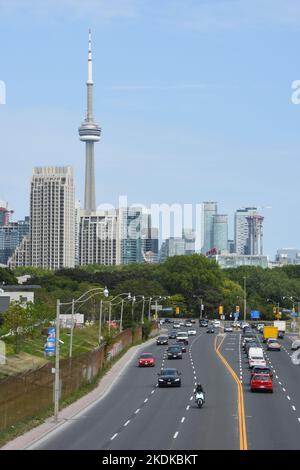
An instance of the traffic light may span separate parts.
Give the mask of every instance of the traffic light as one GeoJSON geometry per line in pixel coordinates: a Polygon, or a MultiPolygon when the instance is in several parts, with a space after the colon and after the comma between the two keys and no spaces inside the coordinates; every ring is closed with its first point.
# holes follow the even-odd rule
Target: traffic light
{"type": "Polygon", "coordinates": [[[240,313],[240,306],[238,305],[236,305],[236,313],[240,313]]]}
{"type": "Polygon", "coordinates": [[[176,307],[176,315],[179,315],[180,313],[180,308],[178,307],[176,307]]]}
{"type": "Polygon", "coordinates": [[[219,315],[223,315],[223,307],[221,304],[219,307],[219,315]]]}

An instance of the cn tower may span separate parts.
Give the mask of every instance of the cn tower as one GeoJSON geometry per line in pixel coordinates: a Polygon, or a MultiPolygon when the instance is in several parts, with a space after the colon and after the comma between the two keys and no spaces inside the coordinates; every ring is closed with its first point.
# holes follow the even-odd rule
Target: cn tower
{"type": "Polygon", "coordinates": [[[88,78],[86,83],[87,87],[87,109],[86,116],[79,129],[80,140],[85,142],[86,150],[85,184],[84,210],[88,212],[96,211],[95,184],[94,150],[94,143],[100,140],[101,128],[94,122],[93,115],[93,89],[92,66],[91,34],[89,29],[88,65],[88,78]]]}

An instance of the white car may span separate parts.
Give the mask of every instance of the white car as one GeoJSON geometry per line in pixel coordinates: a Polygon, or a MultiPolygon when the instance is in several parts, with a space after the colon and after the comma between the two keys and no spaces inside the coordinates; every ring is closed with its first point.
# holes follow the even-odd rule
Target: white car
{"type": "Polygon", "coordinates": [[[174,329],[176,329],[180,328],[180,324],[178,323],[174,323],[173,326],[174,329]]]}
{"type": "Polygon", "coordinates": [[[300,340],[294,340],[291,346],[292,351],[293,350],[297,350],[300,349],[300,340]]]}
{"type": "Polygon", "coordinates": [[[188,320],[185,324],[185,327],[192,327],[192,323],[189,321],[188,320]]]}
{"type": "Polygon", "coordinates": [[[192,336],[197,334],[196,330],[195,329],[191,329],[189,330],[188,331],[188,336],[192,336]]]}
{"type": "Polygon", "coordinates": [[[215,328],[218,327],[222,326],[221,325],[221,324],[220,320],[214,320],[213,323],[215,328]]]}
{"type": "Polygon", "coordinates": [[[233,327],[230,325],[225,325],[224,328],[224,332],[233,332],[233,327]]]}

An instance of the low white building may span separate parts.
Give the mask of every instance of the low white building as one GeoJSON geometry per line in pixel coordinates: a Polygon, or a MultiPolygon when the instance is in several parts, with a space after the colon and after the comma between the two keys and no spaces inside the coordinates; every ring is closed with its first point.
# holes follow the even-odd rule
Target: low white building
{"type": "Polygon", "coordinates": [[[261,255],[239,255],[234,253],[228,254],[213,255],[209,257],[215,260],[219,264],[221,268],[237,268],[241,266],[255,266],[264,268],[268,268],[268,257],[261,255]]]}

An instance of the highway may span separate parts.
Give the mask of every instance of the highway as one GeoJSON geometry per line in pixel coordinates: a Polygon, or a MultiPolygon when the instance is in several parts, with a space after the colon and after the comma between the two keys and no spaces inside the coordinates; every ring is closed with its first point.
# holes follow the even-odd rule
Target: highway
{"type": "Polygon", "coordinates": [[[152,352],[156,359],[156,368],[138,368],[137,363],[137,356],[129,363],[125,372],[105,397],[74,419],[65,424],[35,445],[33,449],[58,449],[73,450],[77,449],[112,450],[204,450],[225,449],[229,450],[266,449],[300,449],[300,366],[293,365],[290,356],[290,339],[282,340],[283,349],[279,352],[265,352],[274,373],[274,394],[251,393],[249,385],[249,372],[246,357],[240,346],[241,340],[241,332],[226,333],[222,335],[206,333],[206,329],[196,327],[198,335],[190,337],[188,348],[182,359],[167,360],[165,356],[166,346],[157,346],[155,342],[149,347],[145,348],[140,352],[152,352]],[[182,386],[178,388],[157,388],[157,373],[162,367],[176,367],[182,374],[182,386]],[[207,399],[203,409],[198,409],[194,402],[193,392],[195,384],[200,381],[204,387],[207,399]]]}

